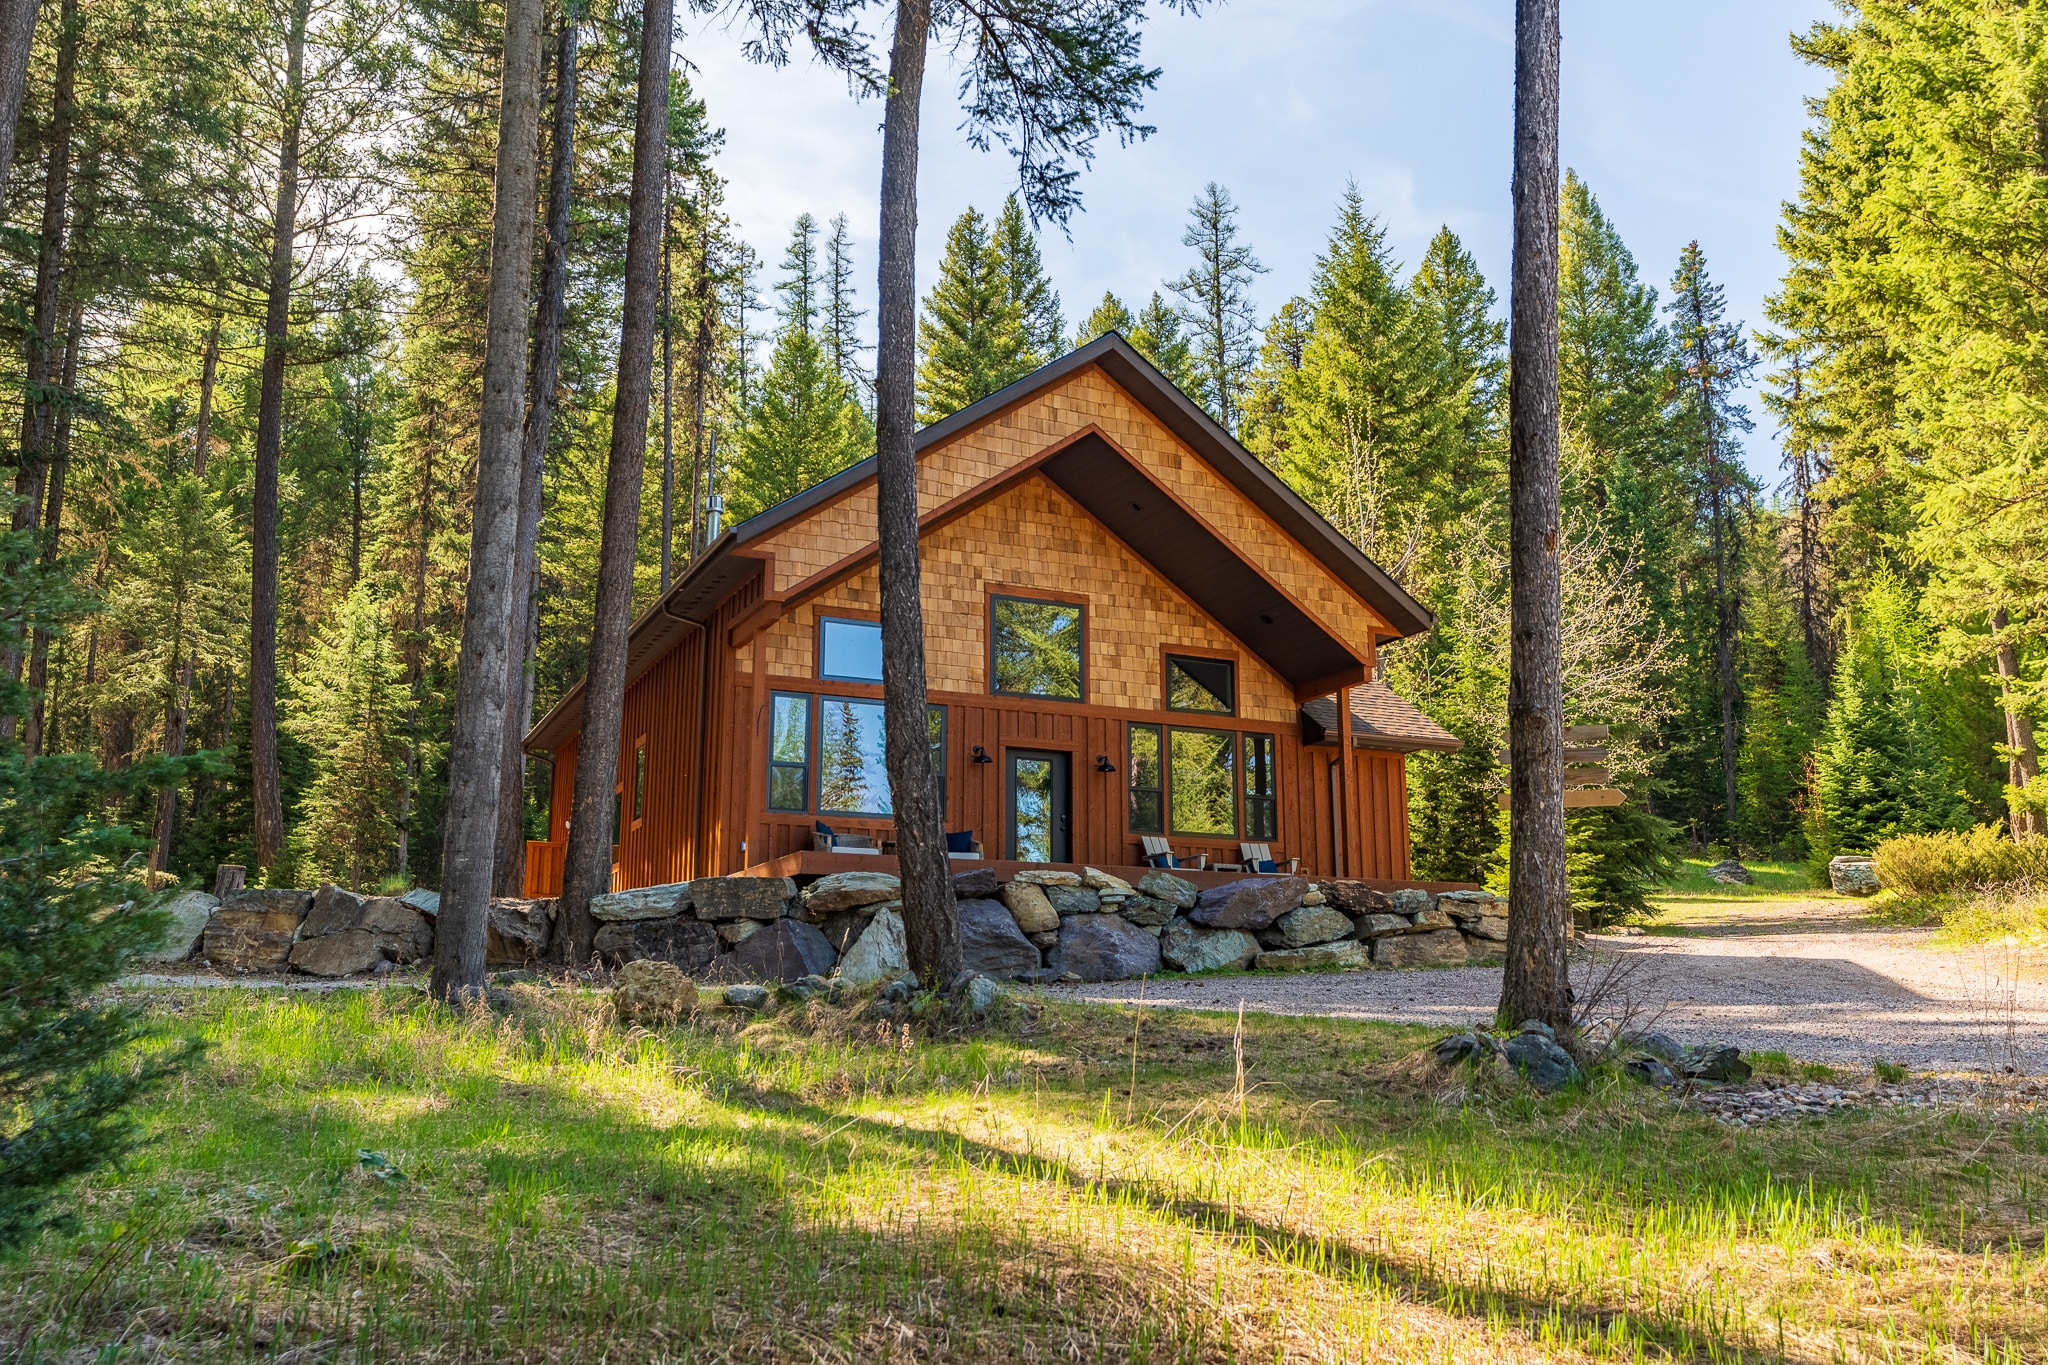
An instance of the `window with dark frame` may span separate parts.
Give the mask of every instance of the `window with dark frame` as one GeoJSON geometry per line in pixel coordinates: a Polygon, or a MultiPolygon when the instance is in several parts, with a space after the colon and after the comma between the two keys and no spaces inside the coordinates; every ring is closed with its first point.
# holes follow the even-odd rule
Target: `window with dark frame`
{"type": "Polygon", "coordinates": [[[996,694],[1076,701],[1084,698],[1084,609],[1080,604],[997,595],[990,600],[990,687],[996,694]]]}
{"type": "Polygon", "coordinates": [[[647,769],[647,740],[643,737],[636,741],[634,760],[634,776],[632,818],[636,826],[644,819],[647,769]]]}
{"type": "Polygon", "coordinates": [[[931,703],[928,707],[928,723],[931,751],[931,761],[940,799],[941,814],[943,818],[947,808],[946,755],[947,721],[946,706],[931,703]]]}
{"type": "Polygon", "coordinates": [[[818,678],[831,681],[847,681],[880,684],[882,680],[881,649],[881,628],[878,622],[836,617],[820,617],[818,678]]]}
{"type": "Polygon", "coordinates": [[[1243,737],[1244,811],[1245,838],[1252,840],[1270,841],[1277,838],[1277,803],[1276,738],[1269,734],[1244,733],[1243,737]]]}
{"type": "Polygon", "coordinates": [[[806,812],[809,808],[811,753],[811,699],[807,694],[771,693],[771,728],[769,748],[768,809],[777,811],[806,812]]]}
{"type": "Polygon", "coordinates": [[[1166,710],[1226,715],[1235,713],[1235,664],[1229,660],[1190,656],[1168,655],[1167,660],[1167,689],[1166,710]]]}
{"type": "Polygon", "coordinates": [[[1164,834],[1164,789],[1162,765],[1162,731],[1158,725],[1132,723],[1127,726],[1127,766],[1129,793],[1129,828],[1134,834],[1164,834]]]}
{"type": "Polygon", "coordinates": [[[886,816],[892,813],[886,768],[884,707],[882,701],[828,696],[819,698],[819,720],[817,804],[819,814],[886,816]]]}
{"type": "Polygon", "coordinates": [[[1237,732],[1176,727],[1168,728],[1168,805],[1172,833],[1200,837],[1235,837],[1238,831],[1237,732]]]}

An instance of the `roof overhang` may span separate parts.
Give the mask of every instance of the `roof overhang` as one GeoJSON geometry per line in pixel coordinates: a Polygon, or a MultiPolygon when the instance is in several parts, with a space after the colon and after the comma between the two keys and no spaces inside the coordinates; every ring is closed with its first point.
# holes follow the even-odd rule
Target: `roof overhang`
{"type": "MultiPolygon", "coordinates": [[[[1350,689],[1352,747],[1379,752],[1458,752],[1465,742],[1443,728],[1386,684],[1376,680],[1350,689]]],[[[1336,695],[1328,695],[1304,702],[1301,711],[1305,745],[1337,745],[1338,715],[1336,695]]]]}

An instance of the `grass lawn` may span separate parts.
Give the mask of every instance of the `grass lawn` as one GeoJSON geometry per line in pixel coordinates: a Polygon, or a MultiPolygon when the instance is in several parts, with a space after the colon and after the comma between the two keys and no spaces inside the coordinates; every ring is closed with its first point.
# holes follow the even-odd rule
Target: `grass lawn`
{"type": "Polygon", "coordinates": [[[1700,857],[1688,857],[1683,860],[1678,872],[1658,889],[1654,899],[1678,903],[1701,900],[1720,901],[1775,898],[1792,893],[1832,897],[1833,893],[1827,886],[1814,887],[1803,863],[1745,858],[1742,863],[1756,878],[1752,885],[1717,883],[1708,874],[1708,869],[1720,860],[1700,857]]]}
{"type": "Polygon", "coordinates": [[[400,990],[315,998],[223,990],[155,996],[163,1034],[204,1036],[209,1056],[147,1110],[155,1140],[125,1173],[82,1188],[82,1224],[0,1267],[0,1358],[43,1361],[896,1361],[1085,1362],[1634,1360],[2042,1361],[2048,1348],[2048,1122],[1965,1113],[1848,1115],[1749,1132],[1727,1129],[1617,1079],[1540,1103],[1517,1091],[1458,1093],[1418,1050],[1434,1038],[1423,1028],[1263,1016],[1225,1016],[1020,1001],[976,1031],[894,1026],[817,1002],[754,1020],[714,1011],[672,1031],[619,1031],[597,995],[519,986],[510,1013],[451,1014],[400,990]]]}

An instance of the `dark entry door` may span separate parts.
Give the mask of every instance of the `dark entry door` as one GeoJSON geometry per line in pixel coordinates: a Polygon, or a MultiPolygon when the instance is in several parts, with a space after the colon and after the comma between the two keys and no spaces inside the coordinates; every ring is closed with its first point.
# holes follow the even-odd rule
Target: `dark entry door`
{"type": "Polygon", "coordinates": [[[1033,862],[1071,862],[1069,799],[1070,783],[1070,756],[1062,752],[1011,750],[1008,754],[1008,824],[1007,853],[1010,860],[1033,862]]]}

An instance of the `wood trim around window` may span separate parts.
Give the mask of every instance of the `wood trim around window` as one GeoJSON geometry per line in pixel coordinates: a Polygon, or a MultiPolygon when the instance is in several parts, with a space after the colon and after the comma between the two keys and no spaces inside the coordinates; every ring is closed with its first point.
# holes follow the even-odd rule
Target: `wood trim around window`
{"type": "Polygon", "coordinates": [[[1063,707],[1086,706],[1089,702],[1092,673],[1090,661],[1092,603],[1089,595],[995,584],[984,582],[984,606],[983,610],[985,686],[988,696],[1021,701],[1045,702],[1063,707]],[[994,652],[994,603],[998,597],[1028,602],[1075,606],[1081,608],[1080,697],[1072,698],[1002,691],[997,688],[994,652]]]}
{"type": "Polygon", "coordinates": [[[813,653],[812,675],[815,681],[836,686],[874,687],[879,695],[880,684],[853,680],[827,677],[823,672],[823,625],[827,619],[880,624],[880,612],[859,608],[845,608],[814,606],[812,610],[813,620],[811,629],[813,653]]]}

